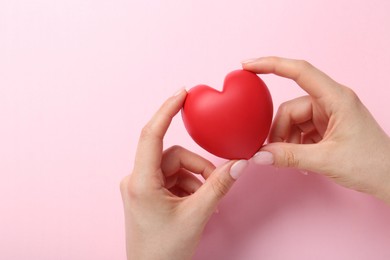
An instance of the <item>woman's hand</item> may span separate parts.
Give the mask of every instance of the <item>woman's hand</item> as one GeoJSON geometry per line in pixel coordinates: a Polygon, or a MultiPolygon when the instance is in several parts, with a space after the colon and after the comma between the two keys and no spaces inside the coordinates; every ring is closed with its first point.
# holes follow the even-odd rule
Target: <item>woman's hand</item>
{"type": "Polygon", "coordinates": [[[172,147],[163,152],[163,138],[174,115],[180,111],[186,96],[186,91],[182,90],[174,96],[168,99],[143,129],[139,141],[134,168],[132,174],[124,178],[121,183],[121,192],[124,205],[125,217],[128,259],[190,259],[195,251],[203,230],[210,217],[216,209],[217,204],[228,191],[247,164],[246,160],[230,161],[217,168],[209,161],[179,146],[172,147]],[[206,180],[204,184],[193,174],[199,174],[206,180]]]}
{"type": "Polygon", "coordinates": [[[353,91],[337,82],[305,61],[294,60],[275,57],[267,57],[243,62],[243,68],[256,73],[271,73],[294,80],[299,86],[309,94],[284,103],[280,107],[274,119],[269,138],[269,144],[265,145],[254,157],[253,161],[262,164],[272,164],[282,167],[290,167],[317,172],[332,178],[336,182],[346,187],[372,194],[390,203],[390,141],[388,136],[381,128],[353,91]]]}

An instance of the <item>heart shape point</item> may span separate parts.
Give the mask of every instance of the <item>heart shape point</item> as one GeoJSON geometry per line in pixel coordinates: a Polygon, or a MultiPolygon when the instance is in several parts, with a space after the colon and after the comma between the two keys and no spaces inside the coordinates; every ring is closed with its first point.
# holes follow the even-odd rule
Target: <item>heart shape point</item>
{"type": "Polygon", "coordinates": [[[219,157],[227,159],[249,159],[261,148],[268,135],[272,120],[273,110],[272,99],[268,89],[263,81],[255,74],[251,72],[243,70],[237,70],[229,73],[225,78],[223,89],[221,92],[209,87],[205,85],[199,85],[189,90],[184,104],[182,110],[182,116],[184,124],[188,132],[195,142],[209,152],[219,157]]]}

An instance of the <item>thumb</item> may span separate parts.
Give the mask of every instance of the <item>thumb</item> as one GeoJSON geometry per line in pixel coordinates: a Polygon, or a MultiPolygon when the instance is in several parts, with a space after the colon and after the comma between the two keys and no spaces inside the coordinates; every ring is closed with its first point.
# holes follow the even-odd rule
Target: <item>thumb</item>
{"type": "Polygon", "coordinates": [[[322,165],[324,161],[323,154],[323,150],[318,147],[321,144],[297,144],[289,143],[277,142],[268,144],[262,147],[260,151],[254,155],[253,160],[254,163],[262,165],[274,165],[280,167],[284,167],[293,168],[312,171],[319,172],[322,170],[322,165]]]}
{"type": "Polygon", "coordinates": [[[218,203],[228,192],[234,183],[238,178],[242,172],[248,165],[248,161],[244,160],[237,161],[230,161],[226,163],[221,166],[217,167],[207,179],[205,183],[197,190],[193,197],[197,204],[196,208],[201,211],[200,213],[210,216],[214,212],[216,207],[218,203]]]}

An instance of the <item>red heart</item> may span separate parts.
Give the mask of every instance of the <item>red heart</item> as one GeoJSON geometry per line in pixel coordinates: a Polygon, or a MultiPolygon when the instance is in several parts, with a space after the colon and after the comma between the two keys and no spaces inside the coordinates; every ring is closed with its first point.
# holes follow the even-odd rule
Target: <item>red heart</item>
{"type": "Polygon", "coordinates": [[[243,70],[237,70],[228,74],[225,79],[223,91],[220,92],[205,85],[199,85],[189,90],[182,111],[182,116],[186,129],[195,142],[208,151],[216,156],[228,159],[249,159],[260,149],[268,135],[272,120],[273,108],[272,100],[269,92],[263,81],[255,74],[251,72],[243,70]]]}

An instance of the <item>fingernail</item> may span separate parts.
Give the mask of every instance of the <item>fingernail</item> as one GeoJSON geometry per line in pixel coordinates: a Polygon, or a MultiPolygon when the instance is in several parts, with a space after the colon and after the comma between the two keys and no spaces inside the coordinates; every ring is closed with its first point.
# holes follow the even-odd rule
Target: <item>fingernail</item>
{"type": "Polygon", "coordinates": [[[261,151],[257,153],[253,156],[253,159],[254,163],[261,165],[272,165],[274,162],[273,154],[267,151],[261,151]]]}
{"type": "Polygon", "coordinates": [[[248,165],[248,161],[244,160],[241,160],[234,163],[230,170],[230,174],[233,179],[237,180],[240,176],[243,171],[247,166],[248,165]]]}
{"type": "Polygon", "coordinates": [[[179,95],[184,91],[185,91],[185,88],[184,87],[182,88],[176,92],[175,92],[174,96],[178,96],[179,95]]]}
{"type": "Polygon", "coordinates": [[[253,59],[247,59],[240,62],[243,64],[251,63],[257,60],[256,58],[251,58],[253,59]]]}

